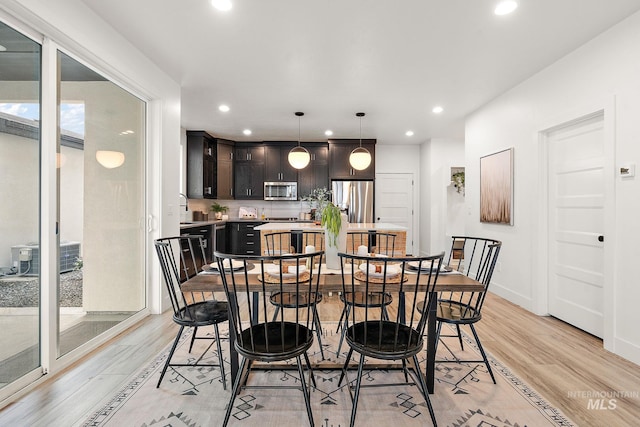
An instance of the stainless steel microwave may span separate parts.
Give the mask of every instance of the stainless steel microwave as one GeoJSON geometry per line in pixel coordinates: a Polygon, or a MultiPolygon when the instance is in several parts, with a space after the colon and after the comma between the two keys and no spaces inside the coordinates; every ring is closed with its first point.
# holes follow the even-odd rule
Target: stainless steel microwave
{"type": "Polygon", "coordinates": [[[264,200],[297,200],[297,182],[264,182],[264,200]]]}

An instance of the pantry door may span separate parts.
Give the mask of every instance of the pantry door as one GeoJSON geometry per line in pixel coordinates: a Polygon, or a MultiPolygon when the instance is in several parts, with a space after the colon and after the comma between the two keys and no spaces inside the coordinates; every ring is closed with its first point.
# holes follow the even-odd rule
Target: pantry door
{"type": "Polygon", "coordinates": [[[381,223],[389,223],[406,227],[406,254],[415,254],[413,243],[413,216],[414,212],[413,201],[413,174],[376,173],[375,190],[375,214],[376,222],[381,223]]]}
{"type": "Polygon", "coordinates": [[[600,113],[564,125],[548,133],[549,195],[549,313],[598,337],[602,337],[604,329],[603,302],[605,236],[604,232],[605,204],[605,149],[604,116],[600,113]]]}

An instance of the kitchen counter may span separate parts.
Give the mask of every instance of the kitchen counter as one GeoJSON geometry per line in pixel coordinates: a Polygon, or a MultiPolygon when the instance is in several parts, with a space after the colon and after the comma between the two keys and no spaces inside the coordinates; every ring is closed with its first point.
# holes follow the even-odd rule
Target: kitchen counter
{"type": "MultiPolygon", "coordinates": [[[[264,231],[277,231],[284,230],[282,231],[297,229],[295,230],[316,229],[322,229],[322,227],[312,222],[268,222],[259,226],[255,227],[255,230],[264,231]]],[[[349,223],[347,229],[349,231],[362,231],[373,230],[396,231],[407,231],[406,227],[389,223],[349,223]]]]}

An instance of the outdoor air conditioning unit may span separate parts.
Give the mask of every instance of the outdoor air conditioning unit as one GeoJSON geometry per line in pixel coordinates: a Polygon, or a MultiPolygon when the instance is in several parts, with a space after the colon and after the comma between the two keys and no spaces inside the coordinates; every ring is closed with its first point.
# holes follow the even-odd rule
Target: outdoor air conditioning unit
{"type": "MultiPolygon", "coordinates": [[[[40,260],[39,245],[28,244],[26,245],[11,246],[12,264],[18,268],[18,274],[23,274],[29,276],[35,276],[40,274],[40,260]]],[[[73,270],[76,260],[80,255],[80,242],[66,242],[60,244],[59,265],[60,273],[68,272],[73,270]]]]}

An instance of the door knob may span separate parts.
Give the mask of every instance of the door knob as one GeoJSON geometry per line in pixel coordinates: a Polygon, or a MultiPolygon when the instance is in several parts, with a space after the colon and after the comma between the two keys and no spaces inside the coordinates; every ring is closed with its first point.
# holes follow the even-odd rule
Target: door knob
{"type": "Polygon", "coordinates": [[[601,235],[599,236],[598,237],[598,241],[600,242],[604,242],[604,237],[605,236],[601,235]]]}

